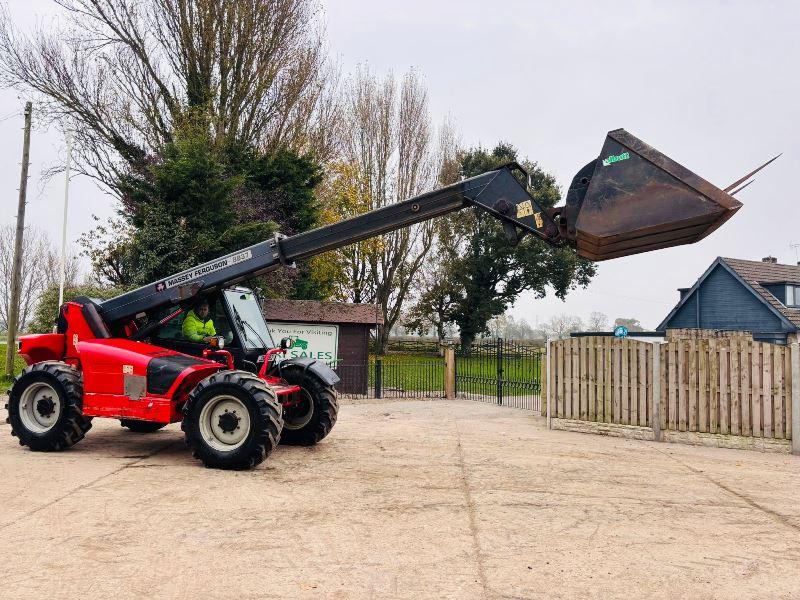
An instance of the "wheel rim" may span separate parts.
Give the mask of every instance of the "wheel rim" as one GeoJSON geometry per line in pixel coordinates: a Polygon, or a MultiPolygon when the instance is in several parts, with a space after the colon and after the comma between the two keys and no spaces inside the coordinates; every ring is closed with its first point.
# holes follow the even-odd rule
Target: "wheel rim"
{"type": "Polygon", "coordinates": [[[312,419],[314,412],[314,402],[309,392],[305,389],[301,389],[302,398],[298,404],[291,406],[284,410],[284,429],[295,430],[300,429],[308,424],[312,419]]]}
{"type": "Polygon", "coordinates": [[[224,452],[235,450],[245,442],[250,430],[250,415],[244,402],[238,398],[228,395],[221,395],[215,397],[205,404],[200,415],[200,433],[207,444],[216,450],[224,452]]]}
{"type": "Polygon", "coordinates": [[[47,383],[40,382],[31,385],[23,391],[20,401],[20,418],[24,426],[30,431],[41,434],[46,433],[52,429],[57,423],[62,411],[62,402],[57,392],[47,383]]]}

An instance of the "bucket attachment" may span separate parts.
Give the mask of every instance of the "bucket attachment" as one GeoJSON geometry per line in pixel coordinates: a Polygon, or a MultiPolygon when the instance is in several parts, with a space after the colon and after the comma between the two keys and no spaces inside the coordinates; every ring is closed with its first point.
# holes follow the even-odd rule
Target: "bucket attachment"
{"type": "Polygon", "coordinates": [[[561,234],[575,245],[582,256],[597,261],[695,242],[705,237],[727,220],[741,207],[741,203],[724,191],[711,184],[623,129],[608,132],[600,157],[583,168],[574,178],[568,192],[566,202],[557,220],[567,230],[561,234]]]}

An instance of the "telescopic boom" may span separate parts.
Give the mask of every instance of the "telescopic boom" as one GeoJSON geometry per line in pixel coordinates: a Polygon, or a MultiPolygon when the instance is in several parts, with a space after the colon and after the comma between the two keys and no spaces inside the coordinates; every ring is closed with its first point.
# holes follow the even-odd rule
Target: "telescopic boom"
{"type": "Polygon", "coordinates": [[[481,208],[502,221],[511,243],[517,243],[524,234],[533,235],[554,246],[571,245],[581,255],[593,260],[603,260],[698,241],[731,217],[742,205],[730,195],[706,181],[624,130],[609,132],[600,155],[578,172],[570,186],[564,206],[544,209],[524,184],[528,174],[518,165],[513,163],[443,188],[336,223],[289,237],[276,237],[186,270],[101,303],[97,307],[105,322],[110,325],[158,308],[180,303],[200,293],[207,293],[322,253],[472,206],[481,208]]]}
{"type": "Polygon", "coordinates": [[[330,225],[289,237],[276,237],[197,266],[101,303],[97,306],[105,321],[109,324],[164,305],[178,303],[199,293],[235,284],[252,277],[264,274],[286,265],[375,236],[399,229],[471,206],[479,206],[501,219],[514,234],[530,233],[558,245],[558,227],[519,181],[514,173],[527,174],[517,164],[511,164],[455,184],[330,225]]]}

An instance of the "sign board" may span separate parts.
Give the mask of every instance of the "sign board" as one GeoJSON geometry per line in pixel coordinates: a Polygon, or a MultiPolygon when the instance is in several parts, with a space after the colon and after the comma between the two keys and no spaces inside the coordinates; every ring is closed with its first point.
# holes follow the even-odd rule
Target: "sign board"
{"type": "Polygon", "coordinates": [[[618,338],[623,338],[627,337],[629,332],[627,328],[623,326],[617,326],[614,330],[614,336],[618,338]]]}
{"type": "Polygon", "coordinates": [[[268,327],[275,343],[279,343],[280,339],[291,336],[295,341],[294,346],[286,353],[285,358],[306,357],[323,361],[329,364],[336,361],[338,352],[338,341],[339,329],[338,325],[276,322],[268,322],[268,327]]]}

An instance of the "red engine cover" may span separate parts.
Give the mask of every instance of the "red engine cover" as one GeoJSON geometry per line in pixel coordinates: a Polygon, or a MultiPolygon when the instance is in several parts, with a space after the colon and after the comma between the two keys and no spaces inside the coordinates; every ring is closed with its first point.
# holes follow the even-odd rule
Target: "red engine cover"
{"type": "Polygon", "coordinates": [[[224,368],[218,362],[186,355],[142,342],[113,338],[78,341],[77,352],[84,378],[84,399],[83,412],[88,416],[97,416],[144,419],[157,422],[173,422],[181,420],[180,408],[191,390],[200,380],[224,368]]]}

